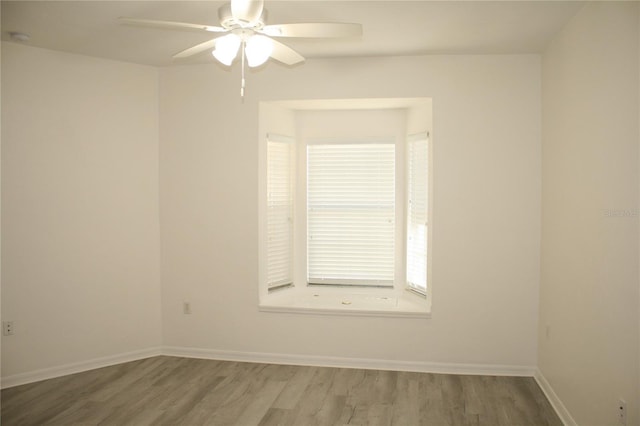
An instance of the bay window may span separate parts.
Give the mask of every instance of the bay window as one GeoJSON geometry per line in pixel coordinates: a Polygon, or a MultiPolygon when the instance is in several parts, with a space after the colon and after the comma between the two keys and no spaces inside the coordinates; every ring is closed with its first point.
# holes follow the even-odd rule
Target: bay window
{"type": "Polygon", "coordinates": [[[340,129],[341,120],[368,132],[367,123],[386,120],[362,119],[358,127],[358,118],[371,116],[366,113],[342,113],[331,116],[338,125],[308,125],[312,130],[305,130],[305,122],[290,127],[297,130],[287,137],[267,132],[260,149],[261,188],[260,193],[260,309],[266,311],[305,312],[323,310],[341,314],[348,312],[359,314],[363,312],[394,316],[426,316],[430,311],[428,274],[429,222],[429,135],[425,132],[409,135],[403,129],[408,119],[394,110],[390,114],[395,119],[373,125],[372,136],[354,136],[340,129]],[[314,136],[325,131],[339,134],[320,137],[314,136]]]}

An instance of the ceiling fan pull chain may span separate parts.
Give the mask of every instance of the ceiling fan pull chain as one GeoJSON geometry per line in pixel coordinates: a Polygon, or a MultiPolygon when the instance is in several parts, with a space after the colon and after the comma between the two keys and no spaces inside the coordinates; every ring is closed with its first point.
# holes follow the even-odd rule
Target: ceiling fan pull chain
{"type": "Polygon", "coordinates": [[[245,80],[245,46],[246,42],[242,41],[241,50],[242,48],[241,54],[242,58],[241,71],[241,98],[243,104],[244,102],[245,80]]]}

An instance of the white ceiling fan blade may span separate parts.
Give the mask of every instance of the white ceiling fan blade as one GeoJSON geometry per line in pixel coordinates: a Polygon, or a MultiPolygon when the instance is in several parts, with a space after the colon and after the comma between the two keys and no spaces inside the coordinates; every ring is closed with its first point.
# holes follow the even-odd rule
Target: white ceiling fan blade
{"type": "Polygon", "coordinates": [[[297,52],[288,46],[282,43],[272,39],[273,46],[273,50],[270,56],[274,59],[287,65],[294,65],[299,63],[304,62],[305,58],[297,52]]]}
{"type": "Polygon", "coordinates": [[[185,58],[210,49],[214,49],[217,38],[213,39],[209,40],[191,47],[180,52],[172,56],[175,59],[185,58]]]}
{"type": "Polygon", "coordinates": [[[232,15],[237,21],[251,25],[255,24],[262,15],[264,6],[264,0],[231,0],[231,11],[232,15]]]}
{"type": "Polygon", "coordinates": [[[119,21],[126,24],[133,25],[149,26],[153,27],[169,29],[180,29],[213,32],[222,32],[226,31],[224,28],[220,27],[201,24],[197,24],[180,22],[156,20],[132,18],[126,17],[120,17],[119,21]]]}
{"type": "Polygon", "coordinates": [[[292,24],[267,25],[260,31],[268,36],[277,37],[319,38],[352,37],[362,35],[362,25],[354,23],[296,23],[292,24]]]}

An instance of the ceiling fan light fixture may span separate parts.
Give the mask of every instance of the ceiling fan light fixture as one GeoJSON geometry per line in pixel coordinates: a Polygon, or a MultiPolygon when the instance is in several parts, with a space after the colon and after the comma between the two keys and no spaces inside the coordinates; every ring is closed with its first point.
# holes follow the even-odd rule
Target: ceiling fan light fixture
{"type": "Polygon", "coordinates": [[[238,51],[240,47],[241,41],[240,37],[233,33],[230,33],[226,35],[217,39],[215,44],[215,48],[212,52],[212,54],[218,61],[227,66],[230,66],[237,55],[238,51]]]}
{"type": "Polygon", "coordinates": [[[249,67],[256,67],[265,63],[271,55],[273,51],[273,43],[270,38],[260,35],[252,35],[246,43],[245,53],[249,67]]]}
{"type": "Polygon", "coordinates": [[[246,66],[254,68],[263,65],[270,58],[289,66],[304,62],[304,57],[286,44],[277,40],[279,37],[294,38],[328,38],[355,37],[362,34],[362,25],[352,23],[295,23],[272,25],[267,25],[267,11],[264,7],[264,0],[230,0],[218,8],[219,26],[182,22],[121,17],[121,21],[128,24],[152,26],[161,28],[195,30],[219,33],[219,36],[199,43],[173,55],[174,58],[186,58],[210,50],[214,58],[227,67],[231,67],[241,49],[241,97],[244,96],[246,66]]]}

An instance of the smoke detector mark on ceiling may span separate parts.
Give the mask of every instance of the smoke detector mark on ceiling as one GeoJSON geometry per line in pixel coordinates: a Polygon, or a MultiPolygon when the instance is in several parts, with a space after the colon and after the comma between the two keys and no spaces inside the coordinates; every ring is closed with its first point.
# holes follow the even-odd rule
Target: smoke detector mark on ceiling
{"type": "Polygon", "coordinates": [[[29,34],[20,32],[9,32],[9,35],[13,41],[18,42],[24,43],[29,41],[31,37],[30,36],[29,34]]]}

